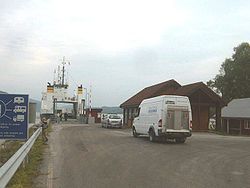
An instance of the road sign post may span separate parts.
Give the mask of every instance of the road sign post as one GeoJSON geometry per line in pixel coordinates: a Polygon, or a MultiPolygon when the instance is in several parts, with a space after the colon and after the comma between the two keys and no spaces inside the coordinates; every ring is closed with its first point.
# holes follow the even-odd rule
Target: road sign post
{"type": "Polygon", "coordinates": [[[0,94],[0,139],[8,140],[18,140],[27,139],[28,137],[28,123],[29,97],[28,95],[18,94],[0,94]]]}

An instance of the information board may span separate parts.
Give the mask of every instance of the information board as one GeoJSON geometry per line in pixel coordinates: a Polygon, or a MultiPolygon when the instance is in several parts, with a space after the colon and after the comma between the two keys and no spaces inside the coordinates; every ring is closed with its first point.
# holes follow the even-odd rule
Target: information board
{"type": "Polygon", "coordinates": [[[0,94],[0,139],[7,139],[12,140],[23,139],[27,139],[28,137],[28,113],[29,97],[28,95],[18,94],[0,94]]]}

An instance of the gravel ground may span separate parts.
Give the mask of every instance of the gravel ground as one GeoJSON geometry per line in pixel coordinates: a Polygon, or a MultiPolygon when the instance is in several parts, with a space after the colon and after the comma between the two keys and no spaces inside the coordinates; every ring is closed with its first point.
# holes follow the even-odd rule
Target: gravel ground
{"type": "Polygon", "coordinates": [[[206,133],[196,133],[183,144],[177,144],[173,142],[159,143],[150,143],[146,137],[133,138],[129,130],[113,129],[105,129],[98,125],[86,125],[68,124],[66,125],[54,125],[54,130],[51,135],[48,149],[45,153],[45,159],[41,168],[41,174],[35,181],[37,187],[74,188],[106,188],[129,187],[134,188],[178,187],[182,188],[223,187],[227,188],[234,187],[250,187],[250,137],[224,136],[206,133]]]}

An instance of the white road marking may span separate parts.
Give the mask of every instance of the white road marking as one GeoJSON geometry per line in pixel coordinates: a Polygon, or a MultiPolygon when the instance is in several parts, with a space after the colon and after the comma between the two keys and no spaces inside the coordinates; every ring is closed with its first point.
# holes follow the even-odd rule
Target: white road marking
{"type": "Polygon", "coordinates": [[[128,136],[128,135],[132,135],[128,132],[116,131],[112,131],[115,133],[116,133],[128,136]]]}
{"type": "Polygon", "coordinates": [[[244,173],[242,172],[236,171],[232,171],[231,174],[241,176],[239,175],[244,175],[244,173]]]}

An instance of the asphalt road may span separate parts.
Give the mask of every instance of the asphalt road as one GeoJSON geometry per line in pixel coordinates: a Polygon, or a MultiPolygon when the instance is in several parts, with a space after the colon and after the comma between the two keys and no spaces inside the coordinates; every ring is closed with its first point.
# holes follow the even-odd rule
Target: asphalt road
{"type": "Polygon", "coordinates": [[[111,129],[105,129],[100,127],[100,125],[55,125],[49,141],[49,148],[47,152],[43,166],[41,167],[42,173],[36,181],[37,187],[74,188],[121,188],[126,187],[137,188],[178,187],[182,188],[223,187],[227,188],[244,187],[250,187],[250,137],[244,137],[223,136],[205,133],[196,133],[183,144],[177,144],[172,142],[162,143],[150,143],[147,137],[133,138],[129,130],[111,129]]]}

